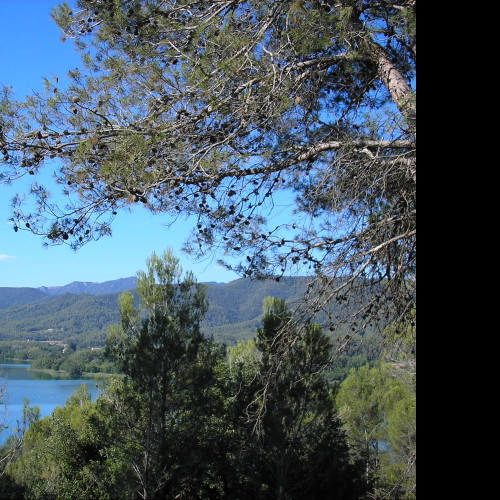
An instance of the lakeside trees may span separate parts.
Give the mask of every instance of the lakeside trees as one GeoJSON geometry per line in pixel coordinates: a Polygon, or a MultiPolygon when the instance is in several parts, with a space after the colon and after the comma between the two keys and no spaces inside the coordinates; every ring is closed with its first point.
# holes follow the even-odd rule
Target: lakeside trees
{"type": "Polygon", "coordinates": [[[6,478],[23,491],[25,498],[187,498],[238,498],[245,499],[330,498],[338,500],[359,500],[370,488],[361,462],[351,459],[340,421],[337,417],[333,395],[320,371],[329,358],[330,342],[317,326],[311,327],[300,343],[295,346],[271,395],[265,398],[269,362],[274,363],[275,336],[291,315],[282,300],[270,299],[265,302],[265,317],[256,341],[234,348],[227,359],[223,347],[200,335],[199,326],[206,308],[204,289],[189,274],[184,277],[177,260],[168,253],[161,257],[154,255],[148,263],[148,272],[138,275],[142,312],[134,309],[129,295],[124,294],[121,301],[122,323],[110,331],[108,355],[120,365],[126,377],[109,382],[94,404],[83,388],[72,396],[64,407],[56,410],[52,416],[33,423],[25,435],[21,446],[8,469],[6,478]],[[269,410],[262,414],[257,410],[265,404],[269,410]],[[257,421],[254,415],[264,415],[257,421]]]}
{"type": "Polygon", "coordinates": [[[57,79],[46,79],[44,91],[19,104],[5,88],[0,99],[1,180],[15,180],[24,175],[37,176],[51,160],[58,160],[57,177],[68,204],[56,202],[42,185],[35,183],[28,197],[16,197],[13,218],[16,230],[28,230],[45,237],[49,244],[69,243],[75,248],[110,233],[114,216],[134,203],[142,203],[155,213],[188,214],[198,218],[188,249],[199,256],[217,250],[241,258],[240,271],[250,276],[281,276],[298,268],[317,273],[317,285],[309,297],[309,316],[345,294],[347,288],[374,286],[371,297],[356,314],[359,327],[384,312],[389,321],[405,318],[415,304],[416,238],[416,0],[384,1],[325,0],[205,1],[79,0],[74,11],[65,3],[53,13],[66,38],[73,39],[82,54],[83,67],[70,71],[68,88],[61,88],[57,79]],[[272,207],[285,197],[294,209],[288,220],[277,220],[272,207]]]}
{"type": "Polygon", "coordinates": [[[257,330],[255,339],[228,349],[200,334],[200,325],[207,308],[205,290],[190,273],[184,275],[177,259],[168,251],[162,256],[153,255],[145,272],[138,274],[139,308],[135,308],[131,295],[125,292],[120,301],[122,323],[110,329],[106,355],[122,369],[123,376],[107,380],[98,399],[93,403],[84,386],[49,417],[39,420],[35,409],[25,409],[27,427],[20,440],[10,440],[1,450],[0,492],[7,498],[19,496],[36,499],[89,498],[156,498],[277,500],[315,498],[338,500],[416,499],[416,332],[415,313],[409,320],[415,324],[404,331],[395,325],[384,332],[388,348],[379,363],[352,370],[342,384],[329,384],[325,368],[330,361],[333,340],[314,324],[299,336],[293,329],[300,329],[283,299],[266,298],[262,326],[257,330]],[[270,373],[278,373],[270,384],[270,373]]]}
{"type": "Polygon", "coordinates": [[[336,397],[339,414],[346,430],[351,453],[365,462],[367,471],[374,477],[377,491],[376,498],[398,499],[403,498],[412,500],[416,498],[417,482],[416,474],[417,464],[416,410],[417,405],[416,358],[416,334],[415,311],[408,318],[410,326],[405,329],[393,325],[385,331],[384,336],[389,341],[387,350],[378,363],[372,366],[366,365],[358,369],[354,369],[340,387],[336,397]]]}

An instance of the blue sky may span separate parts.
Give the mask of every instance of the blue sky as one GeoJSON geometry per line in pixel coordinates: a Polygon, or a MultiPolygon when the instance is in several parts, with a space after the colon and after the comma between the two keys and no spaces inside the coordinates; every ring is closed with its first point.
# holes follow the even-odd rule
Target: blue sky
{"type": "MultiPolygon", "coordinates": [[[[135,275],[138,270],[144,269],[146,260],[154,251],[159,252],[171,247],[182,261],[184,269],[194,271],[200,281],[228,282],[238,277],[218,266],[214,260],[196,263],[181,254],[180,250],[193,224],[180,220],[169,230],[164,225],[170,221],[168,217],[154,216],[142,208],[138,208],[133,214],[121,213],[113,226],[113,236],[91,244],[76,252],[65,246],[44,248],[40,238],[25,232],[15,233],[9,221],[11,199],[20,189],[20,184],[9,186],[0,186],[0,287],[23,287],[60,286],[76,281],[88,281],[101,282],[135,275]]],[[[57,0],[0,0],[0,17],[2,21],[0,29],[0,85],[12,86],[18,99],[22,99],[33,90],[42,89],[42,76],[56,75],[62,78],[69,69],[79,66],[79,57],[73,49],[71,42],[61,43],[59,29],[50,18],[51,8],[57,4],[57,0]]]]}

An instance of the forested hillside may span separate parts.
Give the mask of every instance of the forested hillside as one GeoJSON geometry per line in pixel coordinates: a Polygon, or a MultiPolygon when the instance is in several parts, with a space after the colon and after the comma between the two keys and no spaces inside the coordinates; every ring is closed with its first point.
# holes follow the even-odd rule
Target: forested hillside
{"type": "Polygon", "coordinates": [[[95,342],[104,342],[106,327],[120,319],[117,309],[118,294],[99,297],[88,295],[68,295],[53,297],[46,295],[33,302],[0,310],[0,340],[23,340],[40,341],[77,339],[81,337],[84,342],[90,339],[95,342]]]}
{"type": "Polygon", "coordinates": [[[212,335],[218,340],[233,345],[239,340],[248,339],[254,335],[256,327],[260,326],[262,315],[262,304],[264,299],[269,296],[282,298],[291,305],[303,296],[308,282],[308,278],[290,278],[277,282],[273,280],[259,281],[253,281],[246,279],[237,280],[225,285],[215,284],[208,284],[207,295],[210,306],[205,320],[201,325],[207,335],[212,335]]]}
{"type": "MultiPolygon", "coordinates": [[[[99,284],[73,284],[56,289],[60,290],[77,289],[79,285],[87,286],[94,294],[70,294],[58,295],[52,287],[52,294],[29,288],[0,288],[0,358],[30,361],[36,369],[62,370],[71,373],[91,373],[114,370],[106,361],[102,350],[92,351],[91,347],[104,347],[111,325],[120,323],[119,299],[122,291],[107,295],[99,295],[104,289],[120,290],[135,282],[135,277],[99,284]],[[58,341],[56,345],[48,345],[48,341],[58,341]]],[[[283,299],[291,308],[300,301],[310,280],[304,277],[282,279],[278,282],[274,280],[256,281],[242,279],[226,284],[209,283],[204,285],[207,289],[208,311],[200,326],[204,336],[228,346],[234,346],[255,337],[256,331],[262,324],[264,300],[268,297],[283,299]]],[[[372,332],[368,335],[353,338],[330,372],[330,379],[340,381],[346,377],[350,369],[378,359],[381,351],[380,337],[372,332]]],[[[332,334],[333,339],[342,339],[347,332],[340,328],[332,334]]],[[[133,289],[136,305],[138,301],[137,292],[133,289]]],[[[320,323],[325,318],[317,317],[320,323]]]]}
{"type": "Polygon", "coordinates": [[[0,288],[0,311],[8,308],[13,306],[27,304],[43,298],[46,296],[42,291],[31,288],[0,288]]]}
{"type": "MultiPolygon", "coordinates": [[[[118,300],[121,292],[105,295],[78,294],[52,295],[33,289],[20,289],[0,288],[0,340],[37,340],[41,341],[60,340],[75,342],[84,345],[94,345],[105,344],[108,325],[119,322],[118,300]]],[[[253,281],[246,279],[239,280],[226,284],[206,284],[209,303],[209,311],[202,326],[206,335],[212,336],[228,344],[234,344],[241,339],[247,339],[254,335],[255,328],[260,325],[263,299],[269,296],[282,298],[292,305],[303,295],[307,282],[307,278],[289,278],[278,283],[274,281],[253,281]]],[[[106,283],[107,288],[125,287],[132,282],[129,279],[106,283]]],[[[103,288],[95,284],[88,289],[98,293],[102,292],[103,288]]]]}

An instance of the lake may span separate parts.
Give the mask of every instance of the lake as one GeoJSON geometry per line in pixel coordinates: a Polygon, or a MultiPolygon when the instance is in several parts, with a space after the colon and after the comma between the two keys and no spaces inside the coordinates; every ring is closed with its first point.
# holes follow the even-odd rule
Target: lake
{"type": "Polygon", "coordinates": [[[0,433],[0,445],[5,443],[11,433],[9,429],[16,426],[16,421],[22,419],[23,400],[27,397],[30,406],[40,406],[40,418],[49,416],[57,406],[63,406],[69,396],[83,384],[87,385],[94,401],[99,391],[92,380],[54,378],[46,374],[28,371],[29,365],[24,364],[0,363],[0,385],[5,387],[6,393],[0,407],[0,422],[3,418],[6,410],[6,424],[9,428],[0,433]]]}

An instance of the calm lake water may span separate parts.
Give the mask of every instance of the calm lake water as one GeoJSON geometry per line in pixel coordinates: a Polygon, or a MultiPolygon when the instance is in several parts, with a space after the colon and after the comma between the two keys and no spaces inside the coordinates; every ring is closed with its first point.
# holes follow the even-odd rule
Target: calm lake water
{"type": "Polygon", "coordinates": [[[40,406],[40,417],[49,416],[56,407],[64,405],[68,397],[83,384],[87,385],[94,401],[99,391],[92,380],[79,380],[54,378],[44,374],[28,371],[29,365],[19,364],[0,363],[0,385],[5,387],[6,393],[0,409],[0,422],[4,417],[6,411],[6,424],[8,428],[0,433],[0,445],[4,443],[11,433],[9,429],[16,426],[16,421],[22,419],[23,398],[28,398],[30,406],[40,406]]]}

